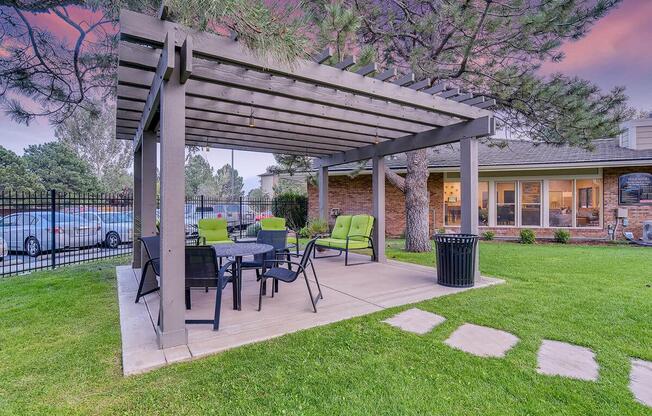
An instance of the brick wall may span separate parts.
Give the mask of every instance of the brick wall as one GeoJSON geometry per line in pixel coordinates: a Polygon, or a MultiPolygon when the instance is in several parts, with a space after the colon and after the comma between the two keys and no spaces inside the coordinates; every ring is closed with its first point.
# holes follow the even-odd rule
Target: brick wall
{"type": "MultiPolygon", "coordinates": [[[[345,175],[339,176],[329,176],[329,209],[338,208],[345,214],[355,214],[359,213],[372,214],[371,175],[360,175],[353,178],[345,175]]],[[[638,168],[605,168],[603,174],[604,230],[574,228],[569,230],[573,238],[598,239],[607,239],[607,224],[614,224],[618,206],[618,178],[621,174],[636,172],[645,172],[652,173],[652,167],[642,167],[638,168]]],[[[405,212],[404,195],[387,180],[386,185],[386,235],[394,237],[403,235],[405,230],[405,212]]],[[[443,173],[431,173],[428,183],[430,194],[430,233],[434,232],[438,228],[443,226],[444,219],[443,210],[443,173]]],[[[643,221],[652,219],[652,206],[633,206],[620,206],[628,209],[629,225],[624,231],[632,231],[638,239],[641,235],[643,221]]],[[[318,192],[316,186],[310,184],[308,188],[309,196],[309,214],[311,218],[318,217],[318,192]]],[[[519,232],[520,228],[491,227],[481,227],[481,231],[492,230],[500,237],[517,237],[519,232]]],[[[552,238],[554,231],[558,228],[535,228],[538,237],[547,238],[552,238]]],[[[622,238],[623,227],[619,224],[617,237],[622,238]]],[[[446,227],[454,232],[459,227],[446,227]]]]}

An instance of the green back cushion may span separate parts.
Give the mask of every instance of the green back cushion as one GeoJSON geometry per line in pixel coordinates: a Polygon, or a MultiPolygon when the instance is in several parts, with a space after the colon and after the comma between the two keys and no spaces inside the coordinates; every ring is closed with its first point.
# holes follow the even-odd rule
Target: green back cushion
{"type": "Polygon", "coordinates": [[[285,218],[272,217],[270,218],[265,218],[260,221],[262,230],[286,230],[286,222],[285,218]]]}
{"type": "Polygon", "coordinates": [[[369,215],[356,215],[351,218],[351,223],[348,235],[351,236],[370,236],[373,225],[374,218],[369,215]]]}
{"type": "Polygon", "coordinates": [[[348,234],[351,225],[352,217],[351,215],[341,215],[337,217],[337,218],[330,237],[337,239],[345,239],[348,234]]]}
{"type": "Polygon", "coordinates": [[[209,219],[200,219],[198,223],[198,227],[199,235],[204,238],[208,241],[217,241],[228,240],[227,221],[226,219],[211,218],[209,219]]]}

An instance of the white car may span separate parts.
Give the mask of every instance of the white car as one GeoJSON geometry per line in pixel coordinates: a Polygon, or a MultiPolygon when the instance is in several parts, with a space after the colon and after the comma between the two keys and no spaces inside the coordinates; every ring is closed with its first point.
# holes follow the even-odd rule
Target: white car
{"type": "Polygon", "coordinates": [[[3,260],[6,255],[8,255],[8,247],[6,243],[2,237],[0,237],[0,261],[4,261],[3,260]]]}

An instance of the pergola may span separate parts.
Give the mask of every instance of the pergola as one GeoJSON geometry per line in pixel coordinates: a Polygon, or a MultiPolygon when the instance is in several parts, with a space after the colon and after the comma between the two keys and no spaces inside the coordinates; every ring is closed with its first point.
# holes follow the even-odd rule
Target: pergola
{"type": "MultiPolygon", "coordinates": [[[[414,74],[398,74],[395,69],[381,69],[374,63],[354,72],[346,70],[356,63],[352,56],[333,66],[323,65],[332,53],[328,49],[311,60],[299,60],[291,65],[275,62],[249,50],[233,36],[227,37],[195,31],[166,20],[166,9],[162,8],[157,17],[121,10],[117,104],[117,139],[134,140],[134,216],[136,237],[156,235],[156,197],[157,141],[160,145],[160,202],[161,246],[160,321],[157,329],[160,348],[165,348],[188,343],[184,319],[184,249],[185,245],[184,214],[184,146],[193,145],[262,152],[314,156],[319,174],[319,211],[322,218],[328,218],[328,167],[340,164],[371,159],[373,163],[373,188],[374,242],[378,252],[377,261],[385,261],[385,189],[384,156],[461,141],[462,232],[477,234],[478,216],[477,195],[477,138],[494,134],[494,118],[488,109],[494,102],[443,84],[431,84],[430,80],[415,80],[414,74]]],[[[134,244],[134,268],[141,266],[140,246],[134,244]]]]}

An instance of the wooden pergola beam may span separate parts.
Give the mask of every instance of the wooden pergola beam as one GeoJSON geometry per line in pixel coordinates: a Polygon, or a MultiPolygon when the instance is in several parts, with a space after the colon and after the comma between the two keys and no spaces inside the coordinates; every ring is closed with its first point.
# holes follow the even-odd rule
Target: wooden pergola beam
{"type": "Polygon", "coordinates": [[[322,51],[311,58],[316,62],[316,63],[321,64],[326,61],[332,57],[334,52],[332,47],[327,47],[322,51]]]}
{"type": "Polygon", "coordinates": [[[150,129],[151,122],[158,110],[160,98],[160,91],[164,81],[169,80],[175,66],[174,58],[175,50],[173,38],[175,36],[171,33],[167,33],[164,44],[152,84],[146,99],[144,108],[138,128],[134,137],[134,150],[138,149],[141,143],[143,132],[150,129]]]}
{"type": "Polygon", "coordinates": [[[348,55],[350,56],[345,56],[343,60],[333,65],[336,68],[343,70],[345,70],[350,67],[356,64],[357,60],[355,56],[354,56],[348,55]]]}
{"type": "Polygon", "coordinates": [[[319,166],[331,166],[360,161],[382,156],[394,154],[457,142],[464,138],[473,137],[485,137],[495,133],[495,125],[493,117],[484,117],[481,118],[435,129],[428,131],[407,136],[393,141],[389,141],[352,150],[322,158],[318,162],[319,166]]]}
{"type": "MultiPolygon", "coordinates": [[[[195,53],[214,59],[228,61],[244,67],[267,71],[274,74],[286,76],[298,80],[307,80],[313,83],[341,90],[349,90],[375,98],[452,116],[470,119],[491,115],[488,111],[443,99],[369,77],[360,78],[357,74],[305,60],[297,60],[296,64],[291,66],[271,62],[255,54],[239,42],[235,42],[220,36],[202,33],[193,37],[195,53]]],[[[152,17],[122,9],[120,16],[122,38],[144,41],[154,44],[162,45],[166,31],[176,29],[177,36],[176,43],[180,47],[187,34],[194,34],[195,32],[171,22],[162,21],[152,17]]]]}

